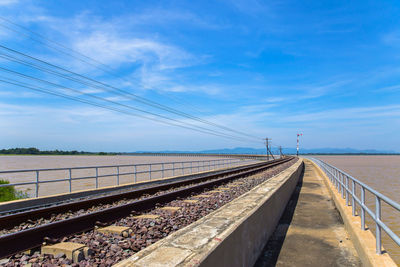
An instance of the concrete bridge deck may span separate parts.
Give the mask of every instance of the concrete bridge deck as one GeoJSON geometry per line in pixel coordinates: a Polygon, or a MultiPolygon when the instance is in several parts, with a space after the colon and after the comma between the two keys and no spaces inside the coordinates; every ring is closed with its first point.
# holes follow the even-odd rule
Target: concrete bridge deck
{"type": "Polygon", "coordinates": [[[316,167],[309,161],[305,159],[304,174],[300,178],[293,194],[275,231],[265,247],[261,255],[255,265],[256,267],[271,266],[362,266],[362,263],[346,230],[340,215],[331,199],[330,195],[321,175],[317,172],[316,167]]]}
{"type": "Polygon", "coordinates": [[[141,266],[254,266],[258,267],[263,266],[397,266],[387,253],[383,255],[377,255],[372,248],[376,238],[368,231],[358,231],[353,226],[346,213],[346,207],[339,202],[322,171],[310,161],[300,159],[297,163],[281,173],[264,182],[250,191],[192,224],[157,242],[116,265],[116,267],[141,266]]]}
{"type": "MultiPolygon", "coordinates": [[[[162,266],[253,266],[257,267],[274,266],[397,266],[388,254],[376,255],[374,245],[375,239],[370,231],[361,231],[356,218],[351,216],[351,208],[346,206],[321,169],[308,159],[298,159],[295,163],[283,171],[259,184],[252,189],[191,224],[171,234],[134,254],[129,258],[117,263],[115,267],[162,266]]],[[[251,176],[255,179],[263,178],[261,173],[251,176]]]]}

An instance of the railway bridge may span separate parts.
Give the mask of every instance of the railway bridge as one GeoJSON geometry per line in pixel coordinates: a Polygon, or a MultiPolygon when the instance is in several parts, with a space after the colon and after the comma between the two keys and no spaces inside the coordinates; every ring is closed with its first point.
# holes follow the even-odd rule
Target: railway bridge
{"type": "Polygon", "coordinates": [[[381,244],[381,232],[385,232],[399,245],[399,238],[381,217],[381,201],[400,211],[399,205],[340,170],[319,160],[287,156],[267,161],[261,156],[235,156],[228,160],[222,159],[193,163],[157,163],[144,167],[127,165],[86,167],[95,172],[95,175],[73,176],[84,168],[73,168],[11,171],[1,171],[0,175],[16,173],[32,173],[38,177],[44,172],[66,172],[68,177],[49,180],[39,180],[22,185],[32,185],[37,189],[33,198],[8,202],[0,204],[0,264],[4,266],[28,265],[32,266],[53,265],[100,266],[329,266],[398,266],[381,244]],[[68,192],[54,195],[40,195],[39,185],[56,182],[65,184],[68,192]],[[94,189],[74,190],[73,184],[86,179],[96,180],[94,189]],[[366,190],[377,199],[374,212],[365,204],[366,190]],[[115,184],[105,187],[99,186],[99,179],[113,179],[115,184]],[[375,236],[365,222],[369,214],[375,224],[375,236]],[[123,183],[123,177],[130,177],[130,183],[123,183]]]}

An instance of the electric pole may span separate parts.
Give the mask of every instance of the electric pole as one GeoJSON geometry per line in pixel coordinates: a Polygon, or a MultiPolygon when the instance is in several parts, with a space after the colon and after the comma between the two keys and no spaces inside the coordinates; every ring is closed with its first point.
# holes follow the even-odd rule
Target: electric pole
{"type": "Polygon", "coordinates": [[[270,149],[269,144],[270,140],[273,140],[269,138],[265,138],[265,142],[267,151],[267,160],[269,160],[269,155],[271,155],[273,159],[275,159],[270,149]]]}
{"type": "Polygon", "coordinates": [[[282,146],[279,146],[280,159],[281,158],[283,157],[282,149],[282,146]]]}
{"type": "Polygon", "coordinates": [[[265,138],[265,142],[267,151],[267,161],[269,161],[269,141],[270,139],[269,138],[265,138]]]}
{"type": "Polygon", "coordinates": [[[301,133],[297,133],[297,155],[296,153],[297,157],[299,153],[299,136],[300,136],[304,135],[301,133]]]}

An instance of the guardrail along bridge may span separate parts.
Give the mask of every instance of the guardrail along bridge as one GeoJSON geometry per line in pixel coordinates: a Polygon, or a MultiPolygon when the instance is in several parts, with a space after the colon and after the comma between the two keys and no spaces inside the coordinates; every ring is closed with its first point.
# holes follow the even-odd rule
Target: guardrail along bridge
{"type": "Polygon", "coordinates": [[[9,186],[31,188],[31,198],[0,203],[0,264],[6,266],[26,265],[127,266],[350,266],[396,266],[396,254],[386,250],[382,241],[382,232],[386,233],[400,250],[399,232],[382,218],[381,203],[385,203],[398,212],[400,205],[362,182],[335,167],[317,159],[286,156],[268,161],[264,156],[250,155],[236,155],[231,157],[206,160],[120,165],[0,171],[0,177],[17,177],[12,183],[0,186],[5,187],[9,186]],[[374,210],[366,204],[371,195],[375,201],[374,210]],[[372,219],[374,232],[366,222],[366,216],[372,219]]]}

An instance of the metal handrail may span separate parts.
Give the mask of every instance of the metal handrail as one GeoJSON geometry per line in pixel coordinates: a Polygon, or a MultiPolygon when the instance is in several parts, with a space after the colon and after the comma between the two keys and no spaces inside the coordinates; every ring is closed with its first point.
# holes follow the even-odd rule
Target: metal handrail
{"type": "Polygon", "coordinates": [[[319,166],[325,173],[346,202],[346,206],[352,206],[352,215],[357,217],[356,210],[357,203],[361,210],[360,218],[361,218],[361,230],[367,230],[365,226],[365,212],[367,212],[375,223],[376,253],[378,254],[382,254],[382,243],[381,230],[383,229],[392,240],[400,247],[400,237],[393,232],[382,220],[381,215],[381,202],[382,200],[387,204],[398,211],[400,211],[400,204],[396,202],[379,192],[343,171],[334,166],[327,163],[319,159],[306,157],[319,166]],[[365,205],[365,189],[375,197],[375,213],[365,205]],[[358,184],[361,188],[361,199],[358,198],[356,194],[358,184]],[[349,184],[351,181],[351,187],[349,184]]]}
{"type": "Polygon", "coordinates": [[[133,175],[134,184],[137,182],[137,175],[147,173],[150,181],[152,178],[152,174],[161,172],[161,178],[165,178],[165,172],[172,171],[172,175],[175,176],[175,172],[179,170],[185,175],[185,170],[190,169],[190,174],[196,173],[207,170],[215,170],[219,168],[229,167],[243,165],[252,162],[259,161],[259,159],[242,159],[234,158],[232,159],[222,159],[190,161],[166,162],[159,162],[143,164],[133,164],[111,165],[96,166],[56,168],[29,169],[19,170],[12,170],[0,171],[0,175],[5,174],[30,173],[34,173],[36,177],[35,181],[22,182],[5,184],[0,184],[0,188],[4,187],[17,186],[35,185],[35,197],[39,197],[39,185],[44,183],[63,182],[69,182],[69,192],[72,192],[72,182],[76,180],[95,179],[95,189],[99,188],[99,178],[110,177],[117,177],[116,185],[120,184],[120,176],[133,175]],[[66,178],[59,179],[41,180],[39,175],[44,172],[52,172],[54,171],[68,171],[66,178]],[[74,170],[95,170],[96,174],[92,176],[74,177],[72,176],[74,170]],[[115,170],[110,174],[99,174],[99,170],[104,169],[110,169],[110,168],[115,170]],[[133,171],[120,172],[120,168],[128,168],[133,166],[133,171]],[[154,166],[161,166],[158,168],[154,168],[154,166]],[[147,170],[143,170],[144,165],[147,170]],[[137,169],[141,166],[140,170],[137,169]]]}

